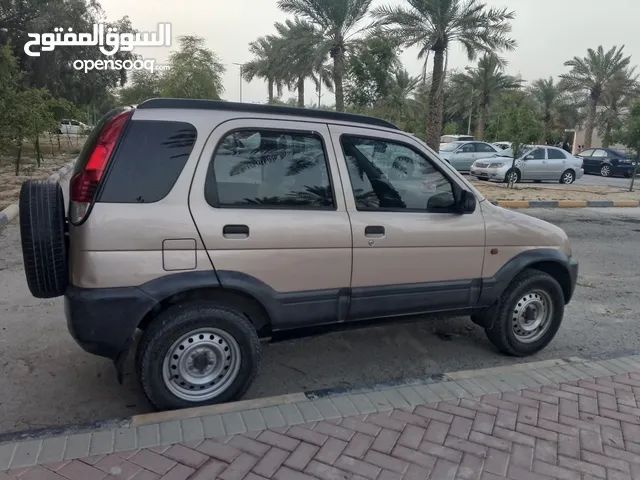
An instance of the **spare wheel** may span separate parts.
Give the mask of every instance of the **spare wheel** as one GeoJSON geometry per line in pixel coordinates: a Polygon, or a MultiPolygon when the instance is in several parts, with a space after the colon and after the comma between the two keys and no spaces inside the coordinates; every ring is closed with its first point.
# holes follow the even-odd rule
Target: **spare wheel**
{"type": "Polygon", "coordinates": [[[68,259],[68,242],[66,236],[66,223],[64,198],[61,186],[56,182],[40,180],[30,180],[23,183],[20,193],[19,202],[21,240],[24,265],[28,287],[33,296],[40,298],[51,298],[63,295],[69,282],[68,259]]]}

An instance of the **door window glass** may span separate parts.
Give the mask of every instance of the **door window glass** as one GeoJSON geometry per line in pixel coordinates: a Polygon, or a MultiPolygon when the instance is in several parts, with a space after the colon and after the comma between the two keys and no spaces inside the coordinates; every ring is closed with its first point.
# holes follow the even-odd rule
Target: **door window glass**
{"type": "Polygon", "coordinates": [[[464,145],[458,150],[458,153],[471,153],[475,152],[475,148],[473,143],[468,143],[464,145]]]}
{"type": "Polygon", "coordinates": [[[545,149],[543,148],[536,148],[524,157],[528,160],[544,160],[545,158],[545,149]]]}
{"type": "Polygon", "coordinates": [[[598,149],[594,151],[595,152],[591,155],[594,157],[600,158],[604,158],[606,156],[606,152],[604,150],[598,149]]]}
{"type": "Polygon", "coordinates": [[[385,140],[343,135],[340,140],[346,160],[356,204],[357,210],[397,210],[429,212],[449,212],[456,208],[451,181],[431,163],[432,162],[412,148],[396,142],[385,140]]]}
{"type": "Polygon", "coordinates": [[[485,153],[495,153],[498,151],[491,146],[491,145],[484,143],[477,143],[476,145],[476,149],[478,152],[485,153]]]}
{"type": "Polygon", "coordinates": [[[295,209],[299,208],[334,209],[335,204],[323,142],[320,136],[311,133],[279,131],[265,129],[236,131],[224,137],[215,152],[207,174],[205,185],[205,197],[209,204],[216,207],[275,208],[295,209]]]}
{"type": "Polygon", "coordinates": [[[553,149],[547,149],[548,160],[549,159],[566,159],[566,155],[564,151],[553,149]]]}

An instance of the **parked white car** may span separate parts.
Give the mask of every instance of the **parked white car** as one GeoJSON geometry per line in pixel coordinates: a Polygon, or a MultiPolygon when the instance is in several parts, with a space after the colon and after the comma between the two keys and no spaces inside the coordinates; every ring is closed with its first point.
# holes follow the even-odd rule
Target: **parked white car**
{"type": "Polygon", "coordinates": [[[439,148],[441,149],[446,145],[449,143],[453,142],[468,141],[473,141],[474,137],[470,135],[443,135],[440,140],[440,144],[439,148]]]}
{"type": "Polygon", "coordinates": [[[76,120],[63,119],[60,124],[58,133],[62,134],[75,135],[79,135],[90,129],[88,125],[76,120]]]}
{"type": "Polygon", "coordinates": [[[515,164],[512,168],[513,158],[499,155],[495,157],[476,161],[471,168],[470,174],[481,180],[493,180],[505,182],[512,180],[516,183],[522,181],[554,181],[565,184],[570,184],[582,177],[584,173],[583,161],[559,148],[543,145],[536,145],[526,150],[520,157],[515,160],[515,164]]]}

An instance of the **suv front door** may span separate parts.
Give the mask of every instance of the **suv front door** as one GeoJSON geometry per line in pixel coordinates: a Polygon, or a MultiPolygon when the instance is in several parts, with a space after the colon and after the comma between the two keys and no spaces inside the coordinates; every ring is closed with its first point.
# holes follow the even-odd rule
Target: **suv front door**
{"type": "Polygon", "coordinates": [[[271,321],[274,330],[345,321],[351,275],[352,250],[351,229],[327,124],[279,121],[271,119],[244,119],[225,122],[215,129],[207,140],[195,173],[190,193],[190,209],[206,249],[223,287],[235,288],[246,291],[272,306],[279,314],[271,321]]]}
{"type": "Polygon", "coordinates": [[[451,213],[445,206],[453,204],[453,185],[462,186],[448,170],[434,161],[418,142],[405,135],[346,126],[331,125],[330,130],[338,158],[347,208],[351,222],[353,241],[353,264],[349,320],[356,321],[376,317],[464,309],[474,303],[479,288],[484,256],[485,229],[480,204],[472,214],[451,213]]]}

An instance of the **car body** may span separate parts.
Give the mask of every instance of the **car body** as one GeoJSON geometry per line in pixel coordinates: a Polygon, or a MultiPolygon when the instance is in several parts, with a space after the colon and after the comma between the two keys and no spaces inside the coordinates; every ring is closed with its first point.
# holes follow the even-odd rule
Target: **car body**
{"type": "Polygon", "coordinates": [[[440,141],[440,149],[447,144],[451,142],[464,141],[471,141],[475,138],[471,135],[442,135],[440,141]]]}
{"type": "Polygon", "coordinates": [[[396,322],[410,317],[470,315],[500,352],[523,357],[541,350],[554,338],[575,288],[578,268],[566,234],[558,227],[535,218],[492,205],[467,180],[423,142],[383,120],[335,112],[274,106],[200,100],[156,99],[110,111],[94,128],[77,160],[70,183],[68,213],[60,184],[41,181],[25,181],[20,194],[20,225],[27,284],[37,298],[63,297],[69,332],[85,351],[114,360],[120,376],[136,331],[142,331],[134,363],[144,393],[159,410],[232,401],[244,395],[258,371],[261,338],[277,339],[282,332],[309,331],[309,327],[357,327],[372,321],[396,322]]]}
{"type": "Polygon", "coordinates": [[[481,159],[492,157],[500,153],[500,149],[486,142],[472,141],[455,141],[447,144],[439,150],[440,156],[453,166],[457,170],[463,172],[468,172],[475,161],[481,159]]]}
{"type": "Polygon", "coordinates": [[[512,175],[515,182],[524,181],[553,181],[570,184],[582,177],[584,173],[582,160],[566,152],[560,148],[546,145],[535,145],[526,148],[523,154],[513,162],[513,157],[501,156],[476,161],[472,166],[470,174],[482,180],[492,180],[504,182],[509,181],[509,175],[512,175]]]}
{"type": "Polygon", "coordinates": [[[631,177],[634,169],[634,161],[630,155],[617,149],[609,148],[588,148],[576,155],[583,160],[585,173],[594,174],[598,174],[602,176],[620,176],[631,177]]]}
{"type": "Polygon", "coordinates": [[[89,131],[89,126],[79,121],[75,120],[64,119],[60,122],[58,133],[62,134],[71,135],[79,135],[84,134],[88,129],[89,131]]]}

